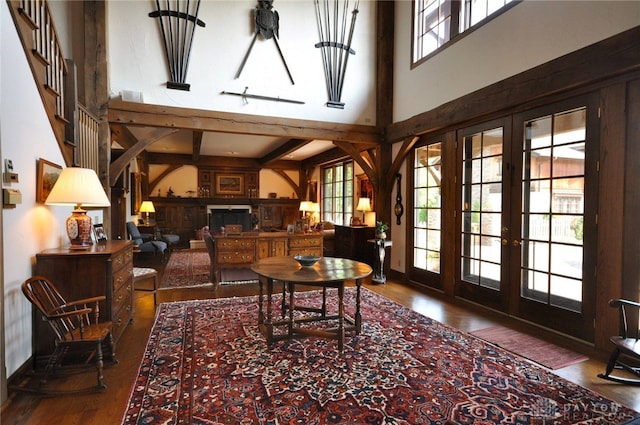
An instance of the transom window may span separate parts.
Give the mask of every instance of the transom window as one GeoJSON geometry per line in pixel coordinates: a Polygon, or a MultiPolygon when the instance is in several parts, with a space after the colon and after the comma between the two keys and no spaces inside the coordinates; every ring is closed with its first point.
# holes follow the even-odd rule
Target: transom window
{"type": "Polygon", "coordinates": [[[413,7],[413,39],[412,64],[417,63],[450,41],[454,39],[470,28],[482,22],[487,18],[515,0],[414,0],[413,7]]]}
{"type": "Polygon", "coordinates": [[[353,162],[349,161],[327,166],[322,168],[322,214],[323,220],[332,222],[339,225],[344,225],[349,223],[353,212],[353,189],[354,185],[353,162]]]}

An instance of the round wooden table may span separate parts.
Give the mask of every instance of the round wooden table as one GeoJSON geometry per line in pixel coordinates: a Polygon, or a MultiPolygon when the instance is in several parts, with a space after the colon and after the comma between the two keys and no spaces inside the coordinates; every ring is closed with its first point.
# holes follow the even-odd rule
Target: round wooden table
{"type": "Polygon", "coordinates": [[[353,330],[358,334],[361,329],[360,299],[362,279],[366,277],[372,273],[372,268],[367,264],[347,259],[328,257],[322,257],[314,266],[303,267],[292,257],[269,257],[252,264],[251,269],[260,277],[259,308],[258,324],[268,343],[298,335],[307,335],[318,336],[338,340],[338,350],[343,351],[345,330],[353,330]],[[318,286],[323,288],[323,297],[322,306],[318,308],[304,307],[296,307],[294,294],[296,285],[318,286]],[[344,289],[345,281],[355,280],[356,286],[356,305],[355,314],[352,318],[345,314],[344,303],[344,289]],[[283,282],[282,320],[272,320],[272,306],[273,284],[277,280],[283,282]],[[326,288],[338,288],[338,313],[334,315],[327,315],[326,306],[326,288]],[[338,319],[338,326],[334,328],[317,329],[297,326],[302,323],[326,321],[338,319]],[[285,335],[274,335],[274,326],[287,325],[287,331],[285,335]],[[311,316],[294,317],[295,310],[317,313],[311,316]],[[264,298],[266,285],[266,313],[264,309],[264,298]],[[287,304],[285,291],[288,291],[289,299],[287,304]],[[289,317],[284,318],[287,312],[289,317]]]}

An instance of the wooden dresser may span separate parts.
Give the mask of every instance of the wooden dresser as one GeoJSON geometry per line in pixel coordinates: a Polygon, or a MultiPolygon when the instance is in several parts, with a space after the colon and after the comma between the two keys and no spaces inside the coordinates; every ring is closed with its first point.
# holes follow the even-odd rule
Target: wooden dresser
{"type": "MultiPolygon", "coordinates": [[[[94,244],[89,250],[73,251],[66,248],[59,248],[46,250],[36,255],[35,273],[49,278],[68,301],[102,295],[106,295],[106,303],[100,305],[100,320],[113,322],[113,334],[115,342],[120,338],[127,325],[133,321],[134,314],[133,305],[133,242],[129,240],[119,240],[94,244]]],[[[53,336],[47,324],[42,321],[39,314],[34,309],[33,333],[34,359],[53,353],[54,343],[53,336]]]]}

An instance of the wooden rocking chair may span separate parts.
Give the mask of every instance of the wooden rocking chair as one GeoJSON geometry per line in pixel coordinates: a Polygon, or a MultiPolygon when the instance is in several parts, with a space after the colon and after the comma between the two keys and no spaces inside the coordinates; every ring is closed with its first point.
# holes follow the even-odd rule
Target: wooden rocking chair
{"type": "Polygon", "coordinates": [[[23,293],[42,315],[42,319],[50,325],[55,335],[55,349],[47,363],[43,375],[40,380],[40,386],[36,389],[30,389],[21,387],[16,389],[47,394],[63,394],[104,390],[106,386],[103,380],[103,357],[102,344],[107,342],[111,360],[115,363],[115,350],[112,335],[112,322],[106,322],[99,323],[99,310],[98,303],[105,300],[106,296],[100,296],[69,302],[64,299],[54,285],[44,276],[35,276],[26,280],[22,286],[23,293]],[[86,365],[93,361],[97,370],[97,385],[92,387],[62,391],[47,390],[44,386],[50,373],[57,368],[61,368],[63,359],[69,350],[76,348],[83,349],[90,348],[89,353],[82,365],[86,365]]]}
{"type": "Polygon", "coordinates": [[[601,378],[621,383],[633,385],[640,385],[640,325],[638,322],[640,318],[640,303],[621,299],[614,299],[609,302],[609,306],[619,309],[620,331],[620,335],[611,337],[610,340],[615,346],[607,365],[606,373],[597,375],[601,378]],[[638,376],[638,379],[611,374],[614,369],[620,369],[629,372],[633,375],[638,376]],[[633,364],[620,360],[621,355],[627,357],[633,364]],[[633,325],[630,329],[629,321],[633,325]]]}

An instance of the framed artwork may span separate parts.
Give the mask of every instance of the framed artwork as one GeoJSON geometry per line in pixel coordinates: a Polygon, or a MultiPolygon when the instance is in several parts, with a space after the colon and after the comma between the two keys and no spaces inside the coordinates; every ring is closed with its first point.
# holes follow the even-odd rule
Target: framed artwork
{"type": "Polygon", "coordinates": [[[94,224],[93,227],[94,235],[96,242],[102,242],[107,240],[107,237],[106,232],[102,223],[98,224],[94,224]]]}
{"type": "Polygon", "coordinates": [[[217,195],[244,195],[244,174],[230,174],[216,174],[216,180],[215,191],[217,195]]]}
{"type": "Polygon", "coordinates": [[[318,182],[314,180],[313,180],[309,182],[308,191],[309,189],[309,198],[307,198],[311,201],[316,202],[318,201],[318,182]]]}
{"type": "Polygon", "coordinates": [[[366,174],[362,174],[355,176],[357,177],[358,191],[358,198],[369,198],[372,210],[374,209],[374,193],[373,186],[366,174]]]}
{"type": "Polygon", "coordinates": [[[297,233],[303,233],[303,220],[299,219],[300,220],[296,220],[294,226],[294,232],[297,233]]]}
{"type": "Polygon", "coordinates": [[[37,202],[44,203],[46,200],[62,171],[62,167],[56,164],[40,158],[37,165],[37,175],[36,188],[37,192],[36,197],[37,202]]]}

